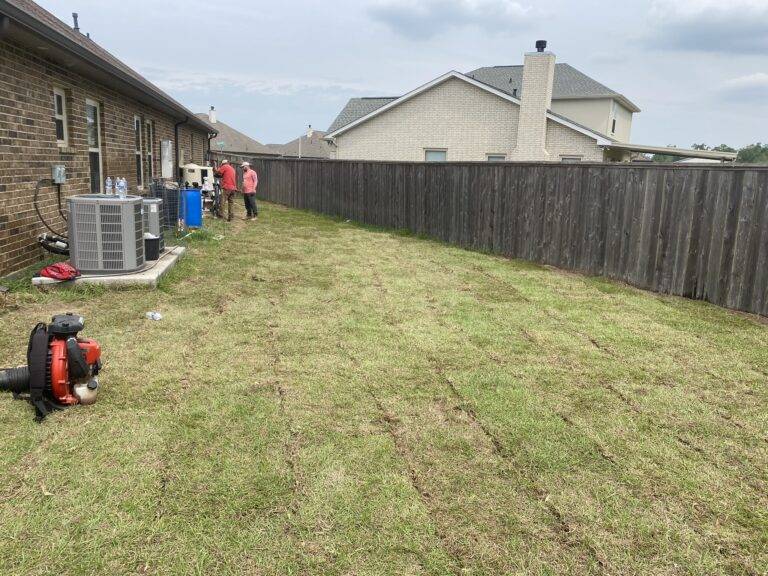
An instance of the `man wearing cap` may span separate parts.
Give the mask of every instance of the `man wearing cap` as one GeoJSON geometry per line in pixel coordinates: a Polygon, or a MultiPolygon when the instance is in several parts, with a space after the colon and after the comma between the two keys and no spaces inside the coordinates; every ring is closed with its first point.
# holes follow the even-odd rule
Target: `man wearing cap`
{"type": "Polygon", "coordinates": [[[227,159],[223,159],[215,175],[221,178],[221,186],[223,198],[227,203],[227,221],[232,221],[234,214],[234,208],[233,204],[235,195],[237,191],[236,177],[235,170],[229,163],[227,159]]]}
{"type": "Polygon", "coordinates": [[[258,214],[255,194],[258,183],[258,177],[256,171],[250,168],[250,164],[247,162],[242,162],[243,178],[242,190],[244,197],[244,201],[247,214],[247,219],[251,220],[256,218],[258,214]]]}

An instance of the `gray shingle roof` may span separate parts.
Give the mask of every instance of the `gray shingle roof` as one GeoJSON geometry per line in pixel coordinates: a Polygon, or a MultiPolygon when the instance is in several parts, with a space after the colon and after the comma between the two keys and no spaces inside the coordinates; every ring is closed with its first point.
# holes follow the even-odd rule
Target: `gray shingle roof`
{"type": "MultiPolygon", "coordinates": [[[[599,83],[566,63],[556,63],[555,68],[553,91],[553,99],[614,97],[633,111],[639,112],[639,108],[619,93],[599,83]]],[[[522,96],[522,64],[511,66],[498,66],[478,68],[465,75],[518,98],[522,96]]],[[[331,133],[397,99],[399,97],[373,97],[369,98],[351,98],[327,130],[331,133]]]]}
{"type": "MultiPolygon", "coordinates": [[[[553,99],[591,98],[612,97],[625,101],[633,111],[639,111],[636,106],[619,93],[607,87],[565,63],[556,63],[555,68],[553,91],[553,99]]],[[[496,66],[479,68],[467,73],[468,76],[507,93],[518,97],[522,97],[522,87],[523,65],[514,65],[512,66],[496,66]]]]}
{"type": "Polygon", "coordinates": [[[322,138],[326,135],[326,131],[314,130],[311,139],[305,134],[285,144],[267,144],[268,147],[284,156],[291,157],[298,157],[299,153],[299,142],[301,139],[301,156],[307,158],[330,158],[330,144],[322,138]]]}
{"type": "Polygon", "coordinates": [[[399,97],[365,97],[363,98],[351,98],[328,129],[328,134],[336,130],[378,109],[399,97]]]}
{"type": "MultiPolygon", "coordinates": [[[[218,121],[212,126],[218,131],[218,135],[211,141],[211,149],[214,151],[248,154],[279,156],[279,152],[271,149],[243,133],[220,121],[218,121]],[[223,142],[223,146],[219,144],[223,142]]],[[[203,120],[208,119],[208,114],[204,113],[198,113],[194,115],[203,120]]]]}

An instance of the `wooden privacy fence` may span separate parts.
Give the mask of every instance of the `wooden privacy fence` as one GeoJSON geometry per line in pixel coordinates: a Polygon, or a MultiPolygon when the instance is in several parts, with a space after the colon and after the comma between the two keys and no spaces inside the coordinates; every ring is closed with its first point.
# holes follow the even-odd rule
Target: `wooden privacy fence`
{"type": "Polygon", "coordinates": [[[706,300],[725,307],[768,315],[768,167],[640,165],[630,164],[401,163],[273,159],[252,159],[259,174],[259,197],[274,202],[370,224],[412,231],[467,248],[491,252],[619,280],[644,289],[706,300]]]}

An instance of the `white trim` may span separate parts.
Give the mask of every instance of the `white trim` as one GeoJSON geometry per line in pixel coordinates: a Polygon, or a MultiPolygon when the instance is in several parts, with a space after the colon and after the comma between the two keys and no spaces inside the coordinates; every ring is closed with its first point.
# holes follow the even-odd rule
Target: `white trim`
{"type": "MultiPolygon", "coordinates": [[[[452,78],[459,79],[508,101],[520,106],[520,99],[512,96],[491,86],[478,81],[457,71],[450,71],[419,87],[346,125],[339,128],[333,132],[325,135],[324,139],[329,140],[361,124],[378,115],[387,111],[452,78]]],[[[548,111],[547,118],[596,140],[598,145],[610,145],[612,141],[599,134],[571,122],[548,111]]]]}
{"type": "Polygon", "coordinates": [[[154,156],[153,152],[154,144],[154,124],[152,119],[145,119],[144,129],[145,128],[144,136],[148,146],[144,153],[144,157],[148,162],[149,174],[148,174],[150,181],[155,177],[154,156]]]}
{"type": "MultiPolygon", "coordinates": [[[[100,193],[104,193],[104,176],[103,161],[102,146],[103,146],[101,130],[101,106],[99,102],[92,99],[86,98],[86,144],[88,144],[87,139],[87,114],[88,116],[87,107],[90,106],[95,108],[95,118],[97,137],[97,147],[87,146],[88,153],[97,153],[99,158],[99,189],[100,193]]],[[[90,169],[90,158],[89,160],[89,171],[90,169]]]]}
{"type": "Polygon", "coordinates": [[[138,157],[138,162],[137,166],[138,168],[137,177],[140,177],[140,181],[137,181],[137,190],[143,190],[145,177],[144,172],[144,159],[145,161],[143,150],[144,150],[143,133],[143,119],[138,115],[134,115],[133,125],[134,135],[134,153],[135,157],[138,157]],[[136,149],[136,145],[137,135],[138,137],[138,149],[136,149]],[[137,124],[138,126],[138,135],[136,134],[137,124]]]}
{"type": "MultiPolygon", "coordinates": [[[[54,103],[54,119],[62,121],[63,129],[63,139],[59,141],[58,136],[56,139],[58,148],[67,148],[69,145],[67,99],[66,93],[64,89],[55,86],[53,87],[54,103]],[[56,96],[60,96],[62,101],[62,112],[60,115],[57,111],[56,102],[56,96]]],[[[55,125],[54,127],[54,133],[55,131],[55,125]]]]}

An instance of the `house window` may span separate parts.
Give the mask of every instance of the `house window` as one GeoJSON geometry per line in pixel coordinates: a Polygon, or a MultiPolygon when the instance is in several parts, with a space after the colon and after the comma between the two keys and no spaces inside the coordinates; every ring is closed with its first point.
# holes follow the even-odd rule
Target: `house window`
{"type": "Polygon", "coordinates": [[[149,180],[154,179],[156,175],[154,163],[153,148],[154,150],[154,121],[147,120],[145,124],[145,129],[144,133],[145,139],[145,143],[144,147],[145,153],[145,168],[144,172],[149,180]]]}
{"type": "Polygon", "coordinates": [[[488,163],[489,162],[504,162],[506,159],[506,155],[502,154],[488,154],[486,155],[488,163]]]}
{"type": "Polygon", "coordinates": [[[54,102],[54,120],[57,145],[63,148],[68,147],[68,128],[67,105],[66,95],[63,89],[53,88],[54,102]]]}
{"type": "Polygon", "coordinates": [[[612,121],[612,128],[611,132],[614,133],[616,132],[616,120],[615,117],[612,121]]]}
{"type": "Polygon", "coordinates": [[[616,128],[616,124],[617,110],[618,106],[616,101],[612,99],[611,112],[612,123],[611,126],[611,133],[615,135],[616,128]]]}
{"type": "Polygon", "coordinates": [[[142,153],[143,144],[142,139],[142,119],[138,116],[134,116],[135,146],[136,176],[137,188],[143,188],[143,176],[144,172],[143,168],[142,153]]]}
{"type": "Polygon", "coordinates": [[[582,157],[580,156],[561,156],[561,162],[566,163],[577,163],[582,161],[582,157]]]}
{"type": "Polygon", "coordinates": [[[103,192],[101,140],[100,125],[100,104],[94,100],[86,99],[86,133],[88,149],[90,176],[90,191],[94,194],[98,194],[103,192]]]}
{"type": "Polygon", "coordinates": [[[447,159],[447,150],[433,149],[426,149],[425,152],[425,162],[445,162],[447,159]]]}

